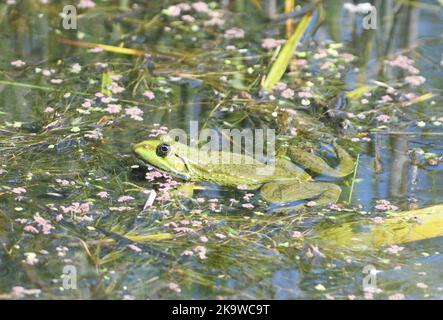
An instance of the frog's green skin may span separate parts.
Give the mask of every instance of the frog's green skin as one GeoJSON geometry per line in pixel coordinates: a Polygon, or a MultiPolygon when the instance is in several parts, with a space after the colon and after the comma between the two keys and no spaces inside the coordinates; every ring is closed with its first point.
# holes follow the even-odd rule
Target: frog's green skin
{"type": "MultiPolygon", "coordinates": [[[[276,157],[275,166],[268,165],[247,155],[220,151],[202,151],[174,141],[166,140],[170,147],[170,152],[165,156],[158,156],[157,147],[165,142],[165,138],[153,140],[148,140],[133,145],[133,150],[138,157],[150,165],[156,168],[187,181],[198,182],[211,182],[226,186],[244,186],[248,189],[260,189],[260,194],[265,200],[278,206],[288,208],[288,203],[304,200],[308,201],[313,200],[319,205],[326,205],[334,203],[338,200],[341,192],[340,187],[332,183],[315,182],[303,167],[317,173],[329,175],[335,177],[343,177],[352,173],[354,166],[352,158],[339,145],[333,144],[340,164],[333,168],[320,158],[308,152],[292,147],[287,148],[285,157],[276,157]],[[286,158],[292,158],[299,166],[286,158]]],[[[297,203],[289,207],[299,209],[303,204],[297,203]]]]}

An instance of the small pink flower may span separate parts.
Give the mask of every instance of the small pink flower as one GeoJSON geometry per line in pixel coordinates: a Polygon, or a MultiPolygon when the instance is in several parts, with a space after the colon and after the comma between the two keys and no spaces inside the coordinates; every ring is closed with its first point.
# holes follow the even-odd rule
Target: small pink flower
{"type": "Polygon", "coordinates": [[[137,253],[142,252],[142,249],[137,246],[133,244],[129,244],[128,247],[130,249],[137,253]]]}
{"type": "Polygon", "coordinates": [[[99,53],[104,51],[104,49],[100,47],[97,47],[87,50],[92,53],[99,53]]]}
{"type": "Polygon", "coordinates": [[[173,232],[180,233],[191,233],[195,231],[191,228],[183,227],[178,227],[173,229],[175,231],[173,232]]]}
{"type": "Polygon", "coordinates": [[[121,86],[119,86],[116,82],[112,82],[112,83],[109,89],[110,89],[110,90],[113,94],[117,94],[121,93],[125,91],[125,88],[121,86]]]}
{"type": "Polygon", "coordinates": [[[311,207],[313,207],[317,205],[317,202],[313,201],[310,201],[306,203],[306,206],[311,207]]]}
{"type": "Polygon", "coordinates": [[[54,109],[51,107],[46,107],[44,111],[46,113],[50,113],[54,112],[54,109]]]}
{"type": "Polygon", "coordinates": [[[226,237],[224,234],[218,233],[213,234],[218,238],[221,239],[225,239],[226,237]]]}
{"type": "Polygon", "coordinates": [[[406,93],[405,96],[407,100],[412,100],[416,98],[417,96],[416,94],[412,93],[406,93]]]}
{"type": "Polygon", "coordinates": [[[37,234],[39,233],[38,229],[37,229],[33,226],[31,225],[29,225],[25,227],[24,230],[25,231],[31,233],[37,234]]]}
{"type": "Polygon", "coordinates": [[[391,102],[392,100],[391,96],[387,95],[383,95],[385,96],[382,96],[381,101],[384,103],[391,102]]]}
{"type": "Polygon", "coordinates": [[[327,51],[324,49],[319,49],[317,53],[315,54],[314,54],[313,58],[317,60],[325,58],[328,56],[327,51]]]}
{"type": "Polygon", "coordinates": [[[132,207],[124,206],[121,206],[117,207],[109,207],[110,212],[111,211],[122,212],[132,210],[132,207]]]}
{"type": "Polygon", "coordinates": [[[174,222],[170,222],[163,225],[166,227],[170,227],[177,228],[178,227],[176,223],[174,222]]]}
{"type": "Polygon", "coordinates": [[[105,199],[109,197],[109,193],[105,191],[100,191],[102,192],[97,193],[97,196],[101,198],[101,199],[105,199]]]}
{"type": "Polygon", "coordinates": [[[374,217],[372,220],[374,223],[379,224],[383,224],[385,221],[383,217],[377,216],[378,217],[374,217]]]}
{"type": "Polygon", "coordinates": [[[84,203],[76,202],[75,202],[70,205],[71,206],[66,207],[62,206],[60,208],[62,209],[63,213],[80,214],[85,214],[89,212],[90,210],[91,203],[89,202],[84,203]]]}
{"type": "Polygon", "coordinates": [[[375,119],[380,122],[389,123],[391,120],[390,116],[383,114],[379,115],[375,118],[375,119]]]}
{"type": "Polygon", "coordinates": [[[168,16],[175,17],[179,16],[181,14],[181,10],[179,6],[175,5],[171,5],[173,6],[169,6],[166,10],[166,13],[168,16]]]}
{"type": "Polygon", "coordinates": [[[85,108],[90,108],[92,105],[91,100],[87,99],[82,103],[82,107],[85,108]]]}
{"type": "Polygon", "coordinates": [[[244,203],[246,204],[242,204],[242,207],[247,209],[251,209],[254,208],[254,205],[250,203],[244,203]]]}
{"type": "Polygon", "coordinates": [[[26,62],[25,62],[21,60],[14,60],[16,61],[12,61],[11,64],[13,66],[18,68],[22,67],[26,65],[26,62]]]}
{"type": "Polygon", "coordinates": [[[145,176],[145,179],[149,181],[153,181],[157,178],[159,178],[163,177],[163,174],[161,172],[154,170],[147,172],[145,176]]]}
{"type": "Polygon", "coordinates": [[[13,188],[11,191],[16,194],[22,194],[27,192],[27,190],[25,188],[21,187],[15,187],[17,188],[13,188]]]}
{"type": "Polygon", "coordinates": [[[223,19],[216,17],[214,17],[209,20],[205,21],[204,24],[206,26],[217,26],[219,27],[224,25],[225,21],[223,19]]]}
{"type": "Polygon", "coordinates": [[[125,202],[134,200],[135,199],[131,196],[124,195],[124,196],[119,197],[117,201],[120,202],[125,202]]]}
{"type": "Polygon", "coordinates": [[[239,28],[232,28],[225,31],[224,36],[227,39],[241,39],[245,37],[245,33],[243,29],[239,28]]]}
{"type": "Polygon", "coordinates": [[[100,101],[105,104],[108,104],[113,101],[112,97],[106,96],[102,96],[104,97],[101,97],[100,101]]]}
{"type": "Polygon", "coordinates": [[[150,100],[151,100],[155,99],[155,96],[153,92],[148,90],[146,91],[142,94],[142,95],[146,97],[150,100]]]}
{"type": "Polygon", "coordinates": [[[405,78],[406,83],[407,83],[413,86],[419,86],[425,83],[426,80],[427,79],[422,76],[418,76],[417,75],[413,76],[409,76],[405,78]]]}
{"type": "Polygon", "coordinates": [[[429,288],[427,287],[429,286],[424,283],[420,282],[416,284],[417,287],[423,289],[429,288]]]}
{"type": "Polygon", "coordinates": [[[286,89],[285,90],[281,92],[281,96],[286,99],[289,99],[294,97],[294,91],[292,89],[288,88],[286,89]]]}
{"type": "Polygon", "coordinates": [[[142,115],[143,115],[143,111],[137,107],[133,107],[125,109],[125,114],[129,116],[130,116],[130,118],[138,121],[142,121],[143,120],[142,115]]]}
{"type": "Polygon", "coordinates": [[[299,98],[312,98],[313,96],[311,92],[303,91],[298,93],[299,98]]]}
{"type": "Polygon", "coordinates": [[[43,70],[42,71],[42,75],[47,76],[47,77],[51,75],[52,74],[51,70],[45,69],[43,70]]]}
{"type": "Polygon", "coordinates": [[[405,248],[400,246],[394,245],[392,245],[392,246],[388,248],[388,252],[392,254],[396,254],[400,252],[405,248]]]}
{"type": "Polygon", "coordinates": [[[287,88],[287,84],[282,82],[277,82],[274,87],[274,91],[283,91],[287,88]]]}
{"type": "Polygon", "coordinates": [[[332,62],[328,61],[324,62],[324,63],[320,65],[320,69],[323,70],[325,70],[332,69],[334,65],[332,62]]]}
{"type": "Polygon", "coordinates": [[[285,43],[287,41],[283,40],[279,40],[271,38],[265,38],[267,39],[263,39],[261,44],[262,48],[266,49],[267,50],[273,49],[285,43]]]}
{"type": "Polygon", "coordinates": [[[414,62],[413,60],[408,58],[408,57],[401,55],[400,55],[395,58],[395,59],[391,61],[387,61],[387,64],[391,66],[396,66],[404,69],[408,69],[414,62]]]}
{"type": "Polygon", "coordinates": [[[178,284],[174,283],[169,283],[168,288],[173,291],[177,293],[180,293],[181,291],[181,289],[178,284]]]}
{"type": "Polygon", "coordinates": [[[195,21],[195,18],[193,16],[189,15],[183,15],[181,18],[183,21],[191,23],[195,21]]]}
{"type": "Polygon", "coordinates": [[[187,11],[191,10],[191,5],[190,5],[187,3],[178,3],[176,6],[180,8],[183,11],[187,11]]]}
{"type": "Polygon", "coordinates": [[[36,254],[33,252],[24,253],[26,258],[24,262],[28,264],[29,265],[34,265],[39,262],[39,261],[36,254]]]}
{"type": "Polygon", "coordinates": [[[398,209],[398,207],[394,205],[393,205],[387,200],[379,200],[375,202],[377,203],[375,207],[378,210],[383,211],[394,210],[394,211],[398,209]]]}
{"type": "Polygon", "coordinates": [[[50,82],[54,84],[59,84],[63,82],[63,80],[61,79],[51,79],[50,82]]]}
{"type": "Polygon", "coordinates": [[[295,61],[295,65],[300,66],[306,66],[308,63],[309,62],[305,59],[296,59],[295,61]]]}
{"type": "Polygon", "coordinates": [[[416,68],[412,66],[410,66],[406,69],[410,72],[409,73],[416,75],[420,73],[420,72],[421,71],[416,68]]]}
{"type": "Polygon", "coordinates": [[[200,259],[203,259],[201,260],[207,259],[206,253],[207,251],[206,247],[202,246],[198,246],[193,249],[193,251],[198,255],[200,259]]]}
{"type": "Polygon", "coordinates": [[[199,238],[201,242],[205,243],[208,242],[208,238],[206,236],[202,236],[199,238]]]}
{"type": "Polygon", "coordinates": [[[297,111],[293,109],[286,108],[284,109],[283,110],[290,115],[295,116],[299,115],[298,114],[297,111]]]}
{"type": "Polygon", "coordinates": [[[198,12],[208,12],[209,10],[208,4],[202,1],[199,1],[192,4],[192,8],[198,12]]]}
{"type": "Polygon", "coordinates": [[[344,61],[348,63],[352,62],[355,58],[355,56],[351,54],[347,53],[342,53],[340,56],[340,58],[344,60],[344,61]]]}
{"type": "Polygon", "coordinates": [[[184,251],[179,255],[184,256],[193,256],[194,252],[190,250],[186,250],[184,251]]]}
{"type": "Polygon", "coordinates": [[[301,239],[303,236],[303,234],[299,231],[294,231],[291,236],[296,239],[301,239]]]}
{"type": "Polygon", "coordinates": [[[95,2],[91,0],[80,0],[80,1],[77,6],[79,6],[77,7],[81,9],[85,9],[94,8],[96,6],[95,2]]]}
{"type": "Polygon", "coordinates": [[[387,298],[390,300],[403,300],[405,299],[405,295],[401,293],[398,293],[391,295],[387,298]]]}
{"type": "Polygon", "coordinates": [[[107,112],[111,114],[113,114],[121,112],[122,108],[121,105],[117,104],[109,104],[106,109],[107,112]]]}
{"type": "Polygon", "coordinates": [[[50,223],[49,221],[43,218],[42,218],[38,213],[33,216],[34,220],[34,221],[41,229],[44,234],[50,234],[51,229],[55,229],[54,228],[50,223]]]}

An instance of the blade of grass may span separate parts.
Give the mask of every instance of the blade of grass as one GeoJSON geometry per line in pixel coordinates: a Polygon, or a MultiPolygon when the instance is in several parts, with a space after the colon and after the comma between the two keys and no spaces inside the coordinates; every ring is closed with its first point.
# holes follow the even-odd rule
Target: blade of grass
{"type": "Polygon", "coordinates": [[[356,178],[359,165],[359,162],[360,154],[357,155],[357,157],[354,172],[352,180],[351,187],[347,203],[350,204],[351,202],[356,178]]]}
{"type": "Polygon", "coordinates": [[[109,88],[111,87],[112,83],[111,74],[109,71],[105,71],[102,75],[101,86],[101,93],[107,95],[108,97],[112,97],[112,93],[109,88]]]}
{"type": "Polygon", "coordinates": [[[27,88],[32,89],[42,90],[47,91],[55,91],[57,90],[51,87],[47,87],[35,85],[24,83],[8,81],[0,80],[0,84],[9,85],[27,88]]]}
{"type": "Polygon", "coordinates": [[[406,107],[415,104],[423,102],[433,98],[435,95],[436,94],[430,92],[425,94],[424,94],[413,99],[405,102],[401,103],[401,107],[406,107]]]}
{"type": "Polygon", "coordinates": [[[105,51],[123,54],[141,56],[147,54],[147,52],[139,50],[120,47],[96,43],[85,42],[68,39],[61,38],[60,41],[61,42],[65,44],[72,45],[77,47],[88,48],[97,48],[97,47],[102,49],[105,51]]]}
{"type": "Polygon", "coordinates": [[[271,91],[276,83],[280,81],[287,68],[290,61],[301,38],[305,33],[312,19],[312,14],[307,14],[302,18],[297,27],[295,31],[283,47],[274,63],[273,64],[264,82],[262,88],[268,91],[271,91]]]}

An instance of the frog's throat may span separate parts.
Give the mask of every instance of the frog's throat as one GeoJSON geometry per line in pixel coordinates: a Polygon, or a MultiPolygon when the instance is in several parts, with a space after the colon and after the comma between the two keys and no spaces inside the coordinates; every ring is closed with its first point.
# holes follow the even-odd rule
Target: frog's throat
{"type": "MultiPolygon", "coordinates": [[[[140,160],[144,165],[147,168],[152,168],[164,174],[170,175],[174,177],[182,180],[187,181],[191,180],[191,177],[189,173],[181,173],[169,171],[163,169],[154,165],[146,163],[145,161],[141,160],[140,160]]],[[[185,163],[187,168],[188,168],[187,164],[185,163]]]]}

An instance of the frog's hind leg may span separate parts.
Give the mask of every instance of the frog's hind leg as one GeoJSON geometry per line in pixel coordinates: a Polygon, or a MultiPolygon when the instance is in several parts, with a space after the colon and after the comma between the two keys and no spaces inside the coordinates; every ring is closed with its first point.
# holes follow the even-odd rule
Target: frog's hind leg
{"type": "Polygon", "coordinates": [[[334,142],[333,145],[339,164],[335,167],[331,167],[328,163],[318,156],[297,147],[292,147],[288,148],[288,155],[291,159],[291,160],[316,173],[326,175],[332,177],[344,177],[350,174],[354,171],[355,164],[353,158],[340,146],[334,142]]]}
{"type": "Polygon", "coordinates": [[[271,182],[264,185],[260,190],[261,195],[263,199],[273,204],[273,207],[279,207],[276,210],[272,209],[272,211],[281,211],[280,208],[286,209],[297,210],[303,208],[308,201],[315,201],[317,206],[326,206],[337,202],[341,193],[341,188],[333,183],[315,182],[310,182],[296,183],[292,182],[271,182]]]}

